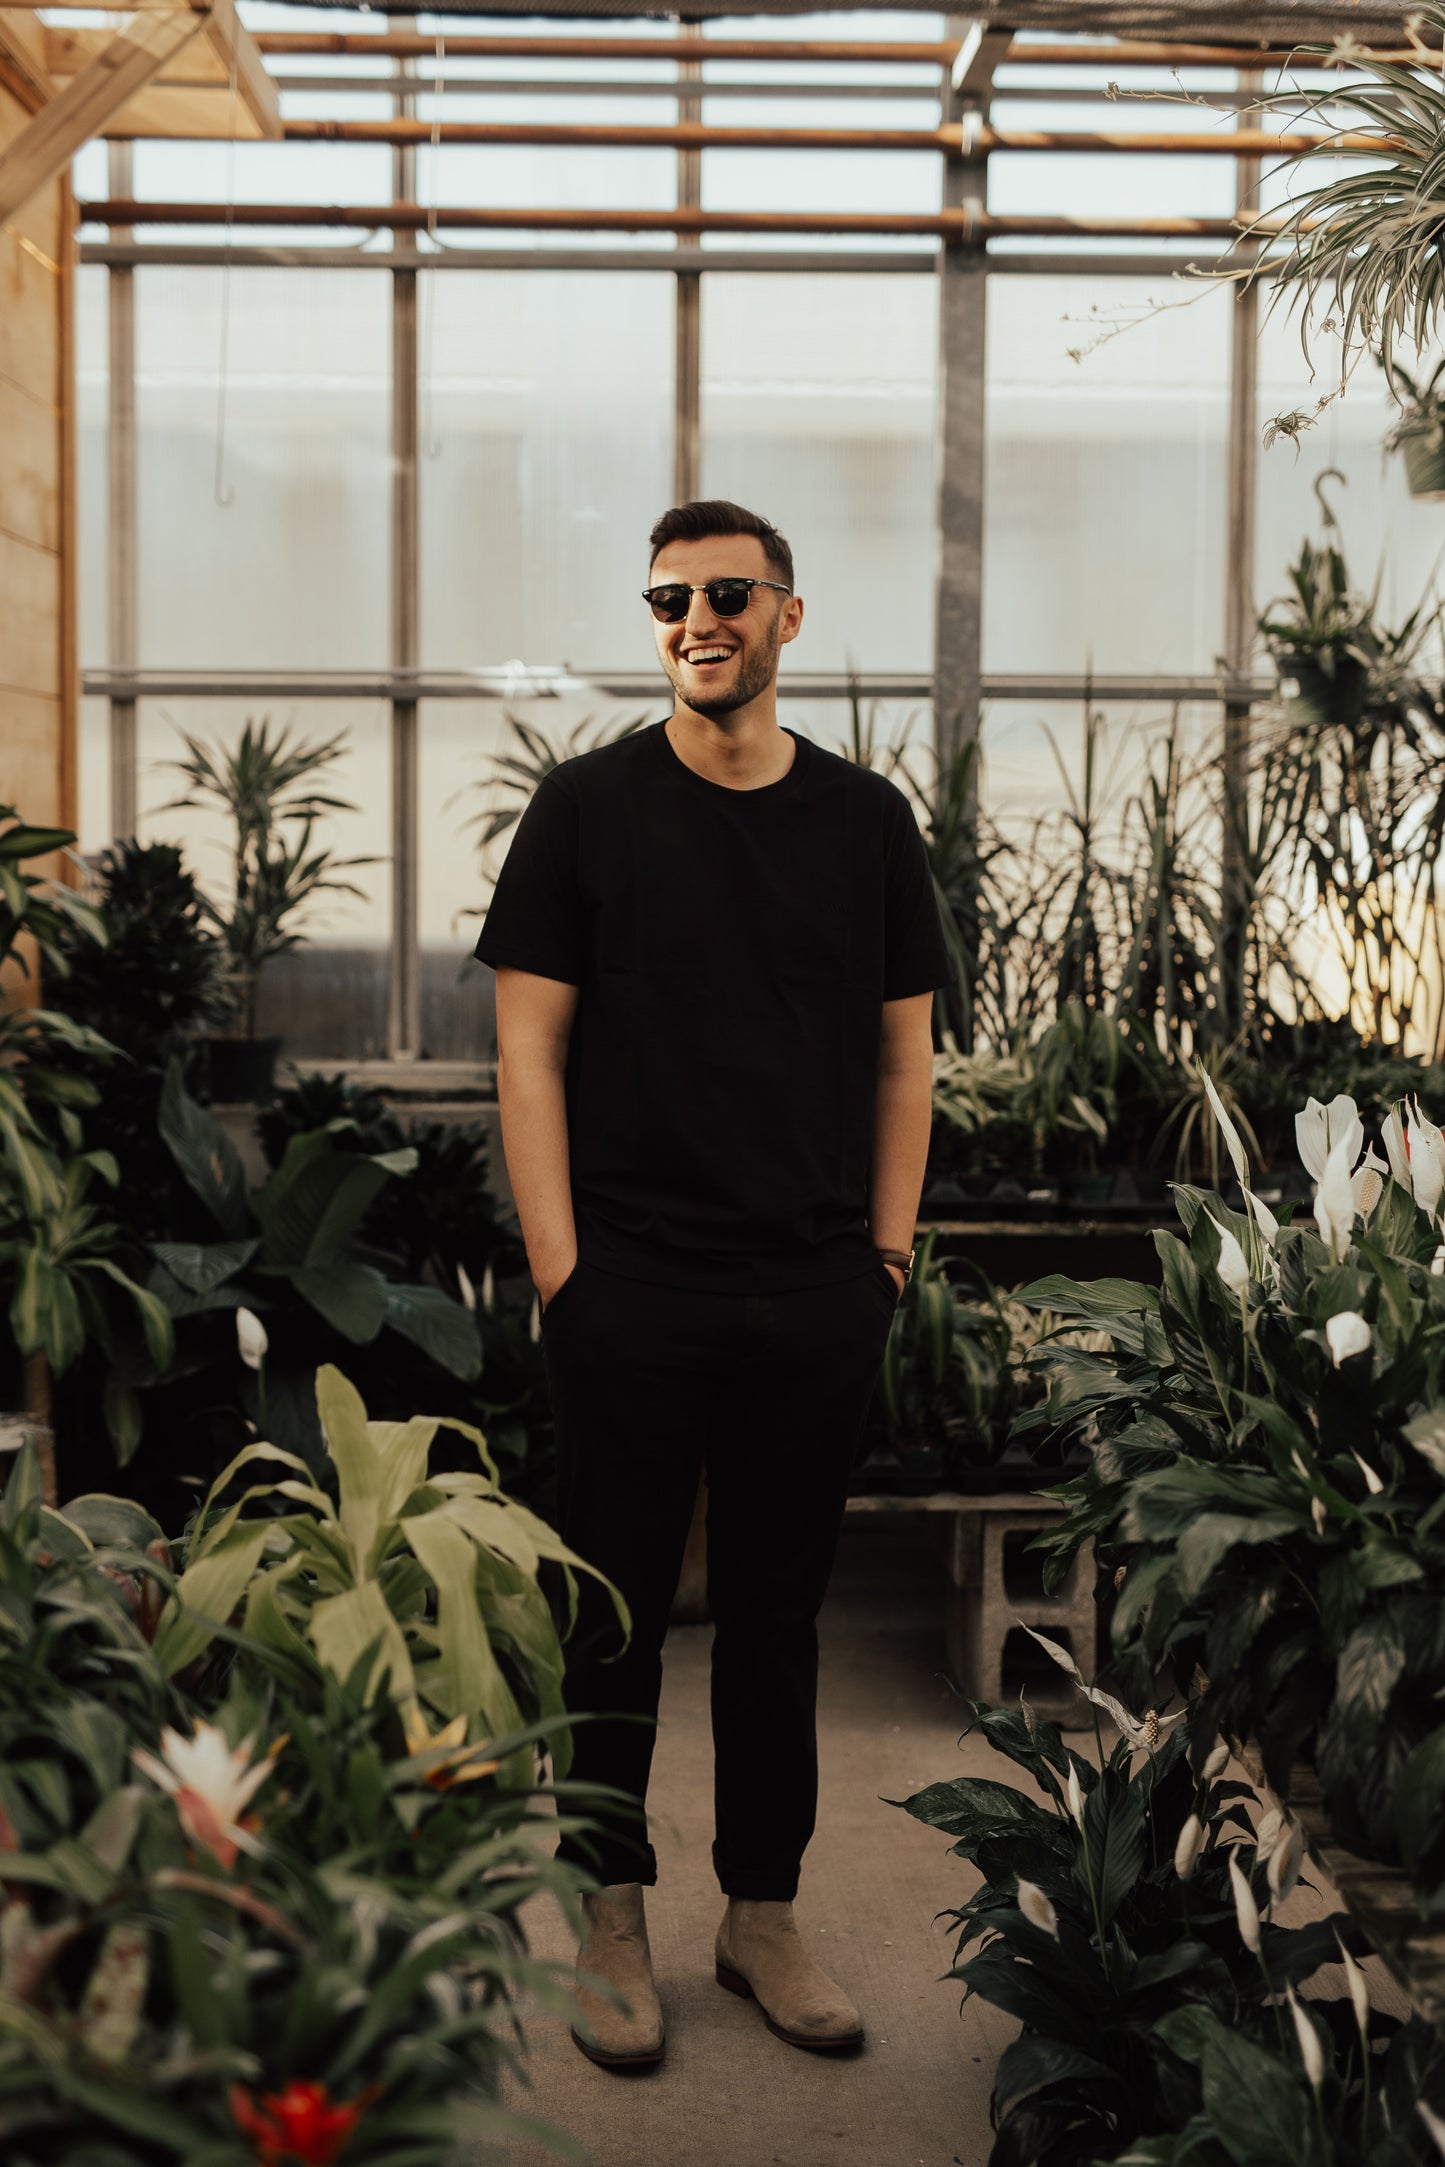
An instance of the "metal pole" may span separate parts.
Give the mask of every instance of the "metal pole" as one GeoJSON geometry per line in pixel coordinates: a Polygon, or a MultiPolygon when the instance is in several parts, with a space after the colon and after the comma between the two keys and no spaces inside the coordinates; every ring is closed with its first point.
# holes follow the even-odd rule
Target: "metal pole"
{"type": "MultiPolygon", "coordinates": [[[[940,769],[951,763],[961,743],[978,735],[980,711],[983,485],[985,430],[986,249],[982,240],[967,237],[971,221],[982,217],[986,200],[986,164],[981,157],[947,162],[944,168],[944,210],[963,215],[963,235],[941,247],[939,259],[939,392],[934,700],[935,747],[940,769]]],[[[945,100],[949,118],[959,123],[974,99],[949,83],[945,100]]],[[[948,37],[961,36],[969,27],[963,19],[947,17],[948,37]]]]}
{"type": "MultiPolygon", "coordinates": [[[[414,669],[418,661],[418,484],[417,247],[415,233],[398,230],[394,238],[392,345],[391,655],[393,670],[414,669]]],[[[388,1049],[393,1060],[416,1059],[421,1042],[418,898],[419,784],[418,707],[415,698],[393,697],[391,712],[391,831],[392,843],[391,960],[388,1049]]],[[[416,150],[408,145],[392,151],[393,190],[396,202],[415,202],[416,150]]],[[[403,116],[415,113],[414,94],[399,94],[396,103],[403,116]]]]}
{"type": "MultiPolygon", "coordinates": [[[[700,382],[701,374],[701,273],[695,270],[679,270],[676,275],[676,315],[673,498],[677,505],[697,500],[701,487],[700,382]]],[[[676,155],[677,207],[697,210],[701,205],[702,152],[696,148],[680,148],[676,155]]],[[[701,81],[702,61],[690,57],[678,63],[679,83],[689,86],[678,93],[678,122],[701,124],[701,81]]],[[[695,18],[681,17],[678,26],[680,38],[695,27],[695,18]]],[[[683,245],[680,232],[674,245],[683,245]]]]}
{"type": "MultiPolygon", "coordinates": [[[[1251,278],[1235,296],[1232,329],[1228,463],[1228,555],[1226,593],[1225,660],[1235,690],[1224,708],[1221,915],[1222,942],[1220,998],[1225,1035],[1230,1039],[1244,1027],[1248,997],[1246,978],[1249,885],[1244,851],[1251,752],[1251,700],[1238,688],[1247,680],[1253,660],[1255,633],[1255,530],[1258,427],[1258,282],[1251,278]]],[[[1256,154],[1237,161],[1240,213],[1257,216],[1262,162],[1256,154]]],[[[1239,89],[1253,93],[1263,85],[1260,72],[1241,70],[1239,89]]],[[[1257,260],[1259,249],[1251,247],[1248,260],[1257,260]]]]}
{"type": "MultiPolygon", "coordinates": [[[[108,648],[111,669],[130,668],[137,664],[137,550],[134,270],[129,266],[113,265],[108,276],[108,538],[107,542],[108,648]]],[[[109,708],[110,824],[115,841],[135,836],[138,807],[138,748],[137,703],[134,698],[111,697],[109,708]]],[[[108,182],[113,195],[128,197],[133,186],[132,145],[127,141],[108,144],[108,182]]],[[[117,228],[116,238],[128,241],[134,237],[130,229],[117,228]]]]}

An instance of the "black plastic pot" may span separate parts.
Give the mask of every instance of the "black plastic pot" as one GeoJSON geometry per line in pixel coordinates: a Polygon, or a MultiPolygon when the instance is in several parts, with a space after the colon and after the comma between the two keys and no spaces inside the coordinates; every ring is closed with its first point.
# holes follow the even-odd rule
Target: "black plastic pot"
{"type": "Polygon", "coordinates": [[[208,1088],[212,1101],[223,1104],[256,1104],[268,1101],[275,1095],[275,1066],[282,1040],[280,1036],[256,1038],[215,1036],[206,1039],[208,1088]]]}

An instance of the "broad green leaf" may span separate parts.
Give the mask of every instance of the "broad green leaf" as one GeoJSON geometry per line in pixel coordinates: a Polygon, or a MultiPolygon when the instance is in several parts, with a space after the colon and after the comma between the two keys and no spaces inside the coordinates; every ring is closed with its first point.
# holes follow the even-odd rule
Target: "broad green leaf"
{"type": "Polygon", "coordinates": [[[365,1698],[368,1706],[388,1679],[392,1696],[403,1699],[415,1694],[415,1682],[411,1658],[401,1628],[389,1610],[378,1582],[368,1581],[314,1604],[306,1625],[320,1661],[339,1679],[345,1682],[368,1651],[375,1648],[375,1658],[365,1686],[365,1698]]]}
{"type": "Polygon", "coordinates": [[[378,1269],[345,1259],[337,1259],[289,1268],[287,1276],[294,1289],[331,1325],[354,1343],[367,1343],[377,1336],[387,1318],[387,1281],[378,1269]]]}
{"type": "Polygon", "coordinates": [[[159,1111],[160,1132],[189,1186],[205,1205],[227,1236],[239,1242],[248,1234],[247,1188],[242,1162],[227,1132],[184,1090],[179,1061],[173,1058],[166,1068],[159,1111]]]}
{"type": "Polygon", "coordinates": [[[340,1495],[339,1518],[342,1530],[353,1549],[358,1574],[368,1571],[390,1488],[387,1469],[369,1434],[365,1406],[358,1391],[335,1365],[325,1364],[316,1373],[316,1395],[318,1412],[327,1448],[337,1471],[340,1495]]]}
{"type": "Polygon", "coordinates": [[[128,1293],[139,1313],[149,1356],[156,1370],[163,1373],[169,1369],[174,1356],[174,1332],[170,1314],[154,1293],[140,1286],[109,1259],[102,1257],[85,1259],[83,1268],[98,1271],[111,1279],[128,1293]]]}
{"type": "Polygon", "coordinates": [[[242,1240],[206,1244],[164,1242],[150,1243],[151,1253],[181,1285],[193,1293],[205,1294],[229,1279],[251,1261],[261,1246],[260,1236],[242,1240]]]}
{"type": "Polygon", "coordinates": [[[229,1621],[257,1567],[270,1530],[270,1522],[233,1528],[227,1539],[184,1571],[162,1614],[154,1645],[156,1657],[166,1675],[172,1677],[207,1648],[216,1629],[229,1621]]]}
{"type": "Polygon", "coordinates": [[[476,1554],[471,1540],[442,1513],[410,1516],[400,1524],[406,1541],[435,1584],[438,1598],[438,1661],[428,1671],[428,1692],[448,1718],[461,1714],[481,1720],[493,1736],[519,1726],[523,1719],[510,1688],[498,1667],[478,1602],[476,1554]]]}
{"type": "Polygon", "coordinates": [[[463,1495],[450,1498],[443,1513],[477,1543],[498,1551],[530,1576],[535,1576],[540,1560],[537,1548],[526,1528],[518,1521],[512,1508],[490,1499],[463,1495]]]}
{"type": "Polygon", "coordinates": [[[131,1499],[104,1493],[87,1493],[68,1502],[64,1509],[64,1517],[81,1530],[96,1547],[129,1547],[141,1552],[164,1538],[163,1531],[149,1513],[131,1499]]]}
{"type": "Polygon", "coordinates": [[[477,1320],[462,1304],[434,1287],[389,1284],[386,1291],[386,1322],[460,1380],[470,1382],[482,1373],[482,1345],[477,1320]]]}
{"type": "Polygon", "coordinates": [[[307,1158],[287,1172],[286,1163],[254,1197],[255,1210],[264,1228],[264,1258],[269,1265],[294,1267],[314,1264],[331,1257],[349,1241],[390,1175],[373,1161],[353,1154],[328,1151],[307,1158]]]}
{"type": "Polygon", "coordinates": [[[1201,1593],[1217,1567],[1236,1546],[1270,1542],[1298,1532],[1303,1523],[1300,1513],[1280,1511],[1250,1515],[1204,1511],[1180,1535],[1176,1554],[1180,1593],[1189,1600],[1201,1593]]]}
{"type": "MultiPolygon", "coordinates": [[[[1133,1890],[1144,1863],[1143,1790],[1142,1783],[1124,1783],[1107,1776],[1090,1793],[1085,1803],[1083,1838],[1087,1847],[1094,1896],[1106,1925],[1111,1921],[1125,1897],[1133,1890]]],[[[1081,1863],[1078,1877],[1082,1893],[1088,1897],[1089,1884],[1081,1863]]]]}
{"type": "Polygon", "coordinates": [[[385,1471],[383,1519],[396,1518],[413,1492],[425,1481],[429,1455],[439,1424],[438,1418],[416,1416],[405,1422],[367,1421],[367,1431],[385,1471]]]}

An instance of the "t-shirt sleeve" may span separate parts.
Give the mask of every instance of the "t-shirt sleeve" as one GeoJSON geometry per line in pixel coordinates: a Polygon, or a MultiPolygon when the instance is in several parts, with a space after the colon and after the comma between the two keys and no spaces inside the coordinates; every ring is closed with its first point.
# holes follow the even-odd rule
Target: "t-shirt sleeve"
{"type": "Polygon", "coordinates": [[[519,819],[498,877],[474,955],[489,966],[511,966],[574,985],[582,984],[589,950],[588,919],[578,877],[578,816],[574,797],[548,774],[538,786],[519,819]]]}
{"type": "Polygon", "coordinates": [[[884,1000],[894,1000],[951,985],[954,975],[942,928],[927,851],[911,805],[896,785],[889,785],[891,803],[885,859],[885,921],[884,1000]]]}

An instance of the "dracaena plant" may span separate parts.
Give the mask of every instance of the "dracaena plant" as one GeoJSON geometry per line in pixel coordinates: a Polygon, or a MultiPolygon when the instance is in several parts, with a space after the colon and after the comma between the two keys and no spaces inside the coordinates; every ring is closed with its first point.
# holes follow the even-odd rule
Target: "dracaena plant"
{"type": "Polygon", "coordinates": [[[1222,1106],[1215,1107],[1247,1208],[1233,1212],[1216,1192],[1175,1189],[1184,1234],[1156,1232],[1163,1286],[1044,1279],[1017,1297],[1107,1334],[1107,1353],[1043,1346],[1033,1358],[1049,1375],[1049,1398],[1019,1418],[1091,1445],[1086,1471],[1052,1493],[1071,1510],[1044,1539],[1052,1579],[1087,1537],[1119,1586],[1110,1627],[1121,1675],[1132,1690],[1147,1691],[1161,1664],[1200,1686],[1193,1722],[1257,1740],[1268,1779],[1285,1796],[1295,1761],[1314,1760],[1336,1833],[1350,1847],[1409,1870],[1426,1914],[1445,1915],[1445,1625],[1438,1594],[1445,1568],[1445,1252],[1441,1216],[1445,1137],[1413,1107],[1397,1104],[1383,1129],[1384,1157],[1369,1147],[1353,1101],[1342,1094],[1326,1106],[1312,1099],[1297,1119],[1300,1153],[1315,1184],[1314,1227],[1279,1222],[1253,1191],[1246,1150],[1222,1106]]]}
{"type": "Polygon", "coordinates": [[[988,1776],[941,1781],[894,1805],[956,1839],[951,1850],[982,1874],[981,1886],[949,1916],[959,1930],[950,1977],[1023,2024],[1000,2059],[994,2082],[992,2167],[1070,2167],[1096,2161],[1250,2167],[1366,2167],[1428,2160],[1430,2140],[1414,2101],[1443,2098],[1445,2054],[1428,2028],[1372,2013],[1356,1957],[1366,1948],[1359,1926],[1339,1916],[1285,1928],[1272,1915],[1298,1881],[1305,1851],[1299,1827],[1277,1808],[1262,1813],[1249,1785],[1230,1779],[1228,1747],[1191,1739],[1179,1718],[1138,1717],[1082,1678],[1064,1650],[1042,1642],[1120,1732],[1095,1765],[1027,1706],[1009,1711],[965,1700],[969,1726],[1037,1787],[1043,1802],[988,1776]],[[1294,1988],[1343,1957],[1349,1997],[1300,2007],[1294,1988]],[[1392,2039],[1390,2072],[1382,2083],[1375,2053],[1392,2039]]]}
{"type": "Polygon", "coordinates": [[[579,1907],[577,1870],[550,1856],[555,1828],[524,1812],[534,1782],[514,1793],[501,1778],[528,1735],[494,1738],[487,1756],[443,1738],[401,1739],[394,1709],[365,1697],[363,1667],[341,1682],[318,1663],[227,1627],[228,1666],[182,1681],[168,1673],[156,1627],[170,1575],[168,1544],[130,1500],[91,1496],[58,1513],[41,1502],[34,1455],[26,1450],[0,1498],[0,2118],[6,2167],[122,2167],[180,2158],[199,2167],[254,2167],[260,2161],[446,2164],[464,2143],[539,2138],[573,2159],[581,2150],[560,2132],[500,2108],[500,2075],[514,2060],[522,2004],[558,2005],[558,1965],[532,1957],[515,1913],[529,1895],[548,1887],[574,1914],[579,1907]]]}

